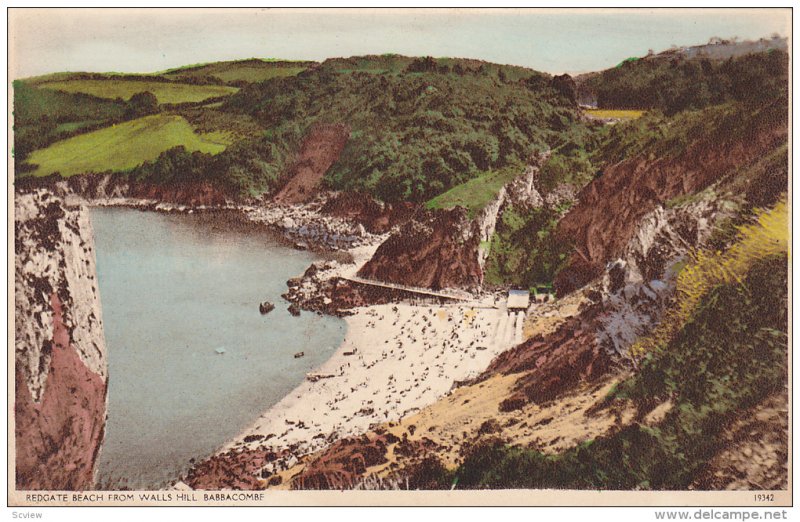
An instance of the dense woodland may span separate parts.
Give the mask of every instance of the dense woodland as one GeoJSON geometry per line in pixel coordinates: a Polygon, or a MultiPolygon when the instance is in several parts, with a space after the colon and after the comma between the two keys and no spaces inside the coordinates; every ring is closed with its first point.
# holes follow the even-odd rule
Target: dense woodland
{"type": "MultiPolygon", "coordinates": [[[[616,67],[581,79],[578,86],[568,76],[554,77],[519,67],[498,65],[472,60],[413,58],[391,55],[332,59],[322,63],[246,61],[235,65],[227,62],[168,71],[147,85],[153,90],[192,78],[192,84],[236,85],[241,88],[234,94],[199,102],[159,104],[155,95],[147,91],[116,99],[47,89],[47,79],[15,82],[15,157],[18,176],[35,168],[25,162],[31,153],[61,139],[158,113],[180,115],[199,133],[225,134],[225,150],[212,154],[179,146],[161,152],[120,173],[138,181],[173,185],[208,180],[234,198],[266,197],[285,183],[285,175],[309,128],[316,123],[345,123],[351,135],[339,159],[326,174],[323,183],[329,189],[364,192],[380,200],[426,203],[436,209],[453,188],[468,187],[457,201],[474,212],[499,188],[496,181],[522,171],[533,155],[549,150],[549,158],[540,169],[540,185],[545,193],[567,185],[576,193],[609,166],[635,156],[670,158],[678,155],[699,136],[714,135],[723,141],[747,130],[754,119],[767,117],[788,104],[787,53],[777,50],[721,60],[695,59],[669,54],[627,60],[616,67]],[[594,94],[600,107],[648,109],[643,117],[611,126],[587,119],[577,107],[576,91],[594,94]]],[[[562,214],[569,210],[569,201],[558,208],[510,209],[504,214],[489,245],[486,281],[491,284],[550,285],[572,247],[552,234],[562,214]]],[[[72,75],[70,81],[97,81],[103,75],[72,75]]],[[[135,76],[129,81],[143,81],[149,77],[135,76]]]]}
{"type": "Polygon", "coordinates": [[[747,55],[722,61],[714,61],[706,58],[696,59],[686,59],[679,56],[665,57],[660,55],[638,59],[628,60],[587,80],[588,87],[595,93],[598,106],[605,108],[658,109],[670,116],[685,110],[696,109],[729,101],[737,101],[753,105],[758,104],[761,98],[772,98],[785,89],[788,59],[786,52],[774,50],[764,53],[747,55]]]}
{"type": "Polygon", "coordinates": [[[534,152],[560,146],[565,140],[573,140],[582,145],[588,130],[580,118],[573,101],[554,88],[551,79],[533,72],[526,79],[509,81],[502,74],[449,66],[436,67],[433,60],[412,61],[403,71],[380,73],[359,71],[342,73],[326,65],[298,76],[252,85],[225,101],[224,110],[242,112],[251,115],[265,127],[268,140],[279,148],[295,146],[311,122],[344,123],[351,127],[351,137],[340,159],[326,176],[326,183],[331,189],[364,191],[386,201],[425,201],[485,171],[524,161],[534,152]]]}

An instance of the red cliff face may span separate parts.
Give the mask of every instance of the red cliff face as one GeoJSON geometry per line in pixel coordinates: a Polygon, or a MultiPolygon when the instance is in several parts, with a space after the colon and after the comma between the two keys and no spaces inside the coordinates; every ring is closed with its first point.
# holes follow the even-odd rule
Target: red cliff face
{"type": "Polygon", "coordinates": [[[379,247],[371,260],[366,263],[358,273],[360,277],[410,286],[434,289],[456,288],[469,289],[479,287],[482,283],[483,274],[478,260],[479,234],[468,217],[466,210],[458,207],[449,211],[422,212],[412,220],[404,224],[379,247]]]}
{"type": "Polygon", "coordinates": [[[320,490],[335,489],[350,489],[369,467],[386,462],[385,454],[388,442],[386,436],[370,434],[373,436],[351,437],[338,441],[332,445],[319,457],[315,459],[297,476],[292,479],[291,485],[292,489],[320,490]]]}
{"type": "Polygon", "coordinates": [[[15,195],[15,443],[16,488],[20,490],[92,490],[95,464],[104,435],[106,412],[107,373],[101,311],[97,290],[91,228],[85,210],[69,207],[46,191],[39,191],[15,195]]]}
{"type": "Polygon", "coordinates": [[[611,360],[606,351],[597,343],[594,325],[594,319],[599,310],[595,307],[568,321],[554,332],[546,336],[533,338],[499,355],[484,373],[483,378],[496,374],[519,374],[515,392],[501,403],[501,409],[505,411],[515,410],[530,402],[538,404],[555,399],[563,392],[582,382],[594,379],[606,373],[611,368],[611,360]]]}
{"type": "Polygon", "coordinates": [[[193,489],[200,490],[217,490],[221,489],[244,490],[257,490],[266,488],[266,481],[260,480],[255,476],[266,464],[275,460],[278,456],[273,452],[264,448],[255,449],[231,450],[223,454],[216,455],[202,462],[190,470],[184,482],[193,489]]]}
{"type": "Polygon", "coordinates": [[[557,233],[563,240],[573,242],[575,249],[567,265],[558,275],[555,282],[557,292],[562,295],[581,287],[599,275],[607,262],[619,256],[632,237],[641,219],[658,205],[678,196],[696,193],[760,157],[787,139],[786,121],[765,116],[741,133],[733,133],[726,141],[703,137],[689,146],[686,152],[675,158],[660,158],[654,160],[638,157],[611,166],[598,178],[585,187],[579,196],[579,203],[559,222],[557,233]]]}
{"type": "Polygon", "coordinates": [[[155,202],[189,206],[216,206],[225,205],[229,197],[220,187],[209,181],[158,183],[134,180],[125,174],[91,173],[69,177],[65,179],[55,175],[40,178],[28,177],[14,180],[18,190],[30,193],[38,189],[45,190],[60,197],[75,195],[91,200],[101,200],[119,198],[132,198],[150,200],[155,202]]]}
{"type": "Polygon", "coordinates": [[[95,459],[104,435],[106,404],[106,383],[101,376],[91,371],[81,360],[75,348],[71,345],[69,332],[62,321],[62,306],[55,292],[51,297],[54,329],[51,357],[43,396],[39,402],[34,401],[20,370],[16,370],[15,410],[16,462],[17,489],[72,490],[92,489],[95,459]]]}
{"type": "Polygon", "coordinates": [[[155,200],[160,202],[191,206],[207,206],[224,205],[226,201],[225,194],[208,181],[193,183],[178,183],[170,185],[138,184],[132,186],[129,192],[130,197],[155,200]]]}

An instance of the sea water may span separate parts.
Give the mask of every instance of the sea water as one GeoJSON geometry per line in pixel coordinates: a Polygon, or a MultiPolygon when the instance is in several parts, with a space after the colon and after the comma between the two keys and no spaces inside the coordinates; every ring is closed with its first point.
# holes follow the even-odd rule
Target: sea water
{"type": "Polygon", "coordinates": [[[280,295],[285,292],[287,279],[301,274],[316,256],[288,248],[266,231],[221,214],[166,214],[123,208],[91,208],[98,277],[109,366],[107,426],[98,466],[98,488],[152,489],[167,486],[189,469],[192,459],[201,460],[243,430],[302,381],[305,374],[325,361],[343,340],[346,328],[344,320],[305,312],[293,318],[280,295]],[[273,311],[262,317],[258,304],[266,300],[277,305],[273,311]],[[295,359],[294,354],[303,351],[304,357],[295,359]]]}

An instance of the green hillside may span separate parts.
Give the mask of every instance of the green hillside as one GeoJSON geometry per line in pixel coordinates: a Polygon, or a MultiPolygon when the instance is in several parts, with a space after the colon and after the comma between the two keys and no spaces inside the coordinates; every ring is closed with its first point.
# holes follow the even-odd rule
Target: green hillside
{"type": "Polygon", "coordinates": [[[772,96],[781,89],[781,79],[786,73],[788,58],[787,52],[774,49],[766,52],[721,60],[714,60],[704,57],[696,58],[677,55],[660,55],[622,62],[618,66],[588,77],[582,89],[594,92],[599,107],[607,109],[660,109],[671,115],[687,109],[697,109],[731,100],[758,103],[758,98],[772,96]]]}
{"type": "Polygon", "coordinates": [[[37,177],[59,172],[63,177],[89,172],[120,171],[128,170],[146,161],[155,159],[163,152],[174,147],[182,146],[191,151],[199,151],[212,154],[221,152],[230,141],[221,133],[197,135],[191,125],[182,116],[158,114],[122,123],[57,142],[44,149],[34,151],[27,160],[37,167],[31,173],[37,177]]]}
{"type": "Polygon", "coordinates": [[[460,205],[470,211],[470,215],[474,215],[488,204],[497,194],[504,185],[522,174],[525,167],[521,165],[510,165],[497,171],[489,171],[452,188],[446,192],[435,197],[426,203],[426,207],[430,209],[450,209],[460,205]]]}
{"type": "Polygon", "coordinates": [[[68,93],[36,88],[24,81],[13,81],[14,105],[13,109],[15,138],[14,147],[15,160],[21,161],[32,151],[46,146],[60,139],[64,139],[82,131],[94,129],[114,121],[121,121],[129,108],[127,104],[118,100],[110,100],[83,94],[68,93]]]}
{"type": "Polygon", "coordinates": [[[160,104],[174,104],[188,102],[199,102],[211,98],[232,94],[238,90],[234,87],[218,85],[196,85],[158,81],[119,79],[111,77],[105,79],[77,79],[39,83],[38,86],[42,88],[71,93],[82,93],[103,98],[128,100],[135,94],[146,91],[154,94],[160,104]]]}
{"type": "Polygon", "coordinates": [[[218,81],[224,83],[255,83],[278,77],[294,76],[314,65],[314,62],[251,59],[246,60],[218,62],[185,67],[174,69],[160,73],[160,76],[177,81],[188,81],[201,80],[218,81]]]}
{"type": "MultiPolygon", "coordinates": [[[[483,179],[449,196],[476,210],[498,189],[495,173],[509,166],[524,164],[533,152],[566,146],[582,148],[595,127],[583,120],[572,98],[552,77],[524,68],[456,58],[416,58],[390,55],[330,59],[322,63],[251,60],[195,65],[163,72],[159,76],[74,73],[30,79],[32,90],[109,99],[123,103],[121,116],[86,119],[96,126],[112,124],[164,110],[164,103],[198,102],[230,93],[224,99],[190,109],[167,108],[167,113],[188,118],[194,128],[207,132],[226,131],[226,142],[237,142],[236,155],[226,153],[222,180],[217,159],[194,164],[197,175],[221,182],[236,194],[253,196],[276,189],[282,182],[281,176],[310,126],[316,123],[344,123],[351,129],[350,138],[340,158],[328,172],[323,182],[331,189],[363,191],[385,201],[413,200],[422,203],[473,179],[483,179]],[[141,93],[150,91],[162,107],[154,107],[141,93]],[[240,90],[220,82],[242,85],[240,90]]],[[[161,140],[158,147],[145,146],[135,162],[132,149],[121,161],[84,161],[78,166],[58,158],[48,148],[27,159],[39,167],[20,165],[19,171],[35,170],[36,174],[57,171],[70,175],[85,169],[128,168],[158,158],[165,145],[187,145],[187,150],[205,150],[188,139],[161,140]]],[[[53,122],[63,132],[80,133],[83,125],[78,117],[53,122]]],[[[68,149],[85,145],[91,147],[97,134],[83,140],[69,141],[68,149]]],[[[30,150],[53,144],[54,134],[46,140],[31,140],[30,150]]],[[[118,134],[117,130],[100,133],[104,140],[118,134]]],[[[178,135],[192,136],[188,130],[178,135]]],[[[156,165],[150,171],[161,172],[156,165]]]]}
{"type": "Polygon", "coordinates": [[[524,163],[531,153],[573,141],[580,146],[591,130],[582,120],[574,102],[553,86],[553,78],[530,70],[524,79],[511,80],[512,73],[519,75],[518,67],[506,69],[502,66],[466,68],[425,58],[409,59],[392,57],[364,57],[327,61],[321,67],[291,78],[282,78],[246,87],[225,101],[220,110],[250,114],[266,129],[271,143],[281,148],[297,146],[307,128],[315,122],[348,124],[352,134],[339,160],[326,175],[325,182],[332,189],[364,191],[386,201],[410,200],[423,202],[471,179],[512,164],[524,163]],[[338,72],[344,63],[363,70],[373,64],[379,72],[338,72]],[[396,71],[383,69],[389,64],[397,69],[404,63],[405,67],[396,71]]]}
{"type": "MultiPolygon", "coordinates": [[[[21,162],[34,150],[50,146],[56,141],[165,110],[166,121],[187,121],[201,133],[225,133],[203,140],[186,128],[174,134],[187,138],[160,141],[156,149],[146,145],[135,163],[130,153],[122,163],[127,168],[157,159],[165,147],[186,145],[188,150],[220,151],[212,145],[235,144],[221,170],[216,160],[194,161],[195,175],[222,183],[235,195],[257,196],[281,187],[288,165],[310,127],[316,123],[347,124],[351,135],[337,162],[328,170],[322,183],[329,189],[364,192],[384,201],[416,201],[438,209],[460,204],[474,212],[482,207],[503,184],[505,169],[526,164],[533,153],[550,149],[552,154],[540,173],[544,188],[548,190],[566,182],[580,189],[605,165],[620,160],[652,140],[679,148],[682,134],[669,130],[674,123],[663,118],[689,110],[727,103],[751,105],[756,101],[747,93],[760,92],[763,99],[778,96],[785,83],[786,54],[776,51],[711,63],[689,60],[675,64],[662,60],[634,60],[585,80],[609,106],[652,108],[651,113],[624,125],[608,126],[586,119],[577,106],[571,80],[519,67],[458,58],[406,57],[393,54],[329,59],[322,63],[249,60],[195,65],[167,71],[155,76],[73,73],[33,79],[15,94],[15,111],[19,113],[15,154],[20,173],[27,169],[21,162]],[[149,105],[140,92],[150,91],[161,106],[149,105]],[[163,107],[163,103],[198,102],[192,107],[163,107]],[[241,89],[220,82],[238,83],[241,89]],[[677,138],[661,140],[672,133],[677,138]]],[[[46,148],[28,161],[40,164],[35,173],[56,170],[71,174],[86,168],[120,168],[103,161],[65,170],[46,148]]]]}

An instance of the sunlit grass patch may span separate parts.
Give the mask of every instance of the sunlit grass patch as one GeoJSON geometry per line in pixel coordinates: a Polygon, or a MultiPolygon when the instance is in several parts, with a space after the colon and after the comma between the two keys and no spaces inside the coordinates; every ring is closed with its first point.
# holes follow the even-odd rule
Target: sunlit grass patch
{"type": "Polygon", "coordinates": [[[503,186],[521,174],[523,169],[517,165],[495,171],[490,171],[452,188],[427,202],[426,207],[430,209],[451,209],[457,206],[465,207],[473,215],[485,207],[497,194],[503,186]]]}
{"type": "Polygon", "coordinates": [[[99,80],[73,80],[50,82],[38,85],[42,88],[72,93],[83,93],[103,98],[128,100],[135,94],[146,91],[154,94],[160,103],[172,103],[197,102],[216,97],[232,94],[239,90],[234,87],[215,85],[196,85],[151,81],[116,79],[110,78],[99,80]]]}
{"type": "Polygon", "coordinates": [[[216,78],[225,82],[243,82],[254,83],[280,77],[294,76],[308,69],[310,62],[269,59],[249,59],[247,60],[228,61],[191,65],[157,73],[162,76],[174,80],[181,81],[185,78],[216,78]]]}
{"type": "Polygon", "coordinates": [[[645,112],[644,110],[624,110],[602,109],[586,109],[585,113],[591,117],[601,119],[633,120],[642,116],[645,112]]]}
{"type": "Polygon", "coordinates": [[[37,177],[59,172],[63,177],[90,172],[121,171],[130,169],[148,161],[156,159],[162,152],[177,146],[183,146],[188,150],[215,154],[223,151],[230,142],[230,135],[222,132],[198,134],[182,116],[159,114],[133,120],[57,142],[44,149],[34,151],[26,160],[39,167],[31,173],[37,177]]]}
{"type": "Polygon", "coordinates": [[[691,260],[682,268],[677,278],[675,305],[671,307],[658,327],[649,335],[638,340],[631,348],[630,352],[633,357],[640,357],[661,347],[666,346],[683,326],[710,289],[721,284],[740,283],[749,270],[756,262],[777,254],[788,254],[790,233],[788,208],[786,201],[779,201],[773,208],[759,212],[754,223],[741,226],[738,230],[738,240],[725,252],[700,250],[694,253],[691,260]]]}

